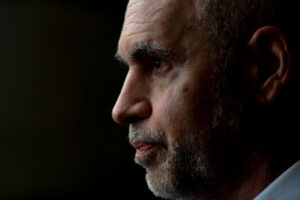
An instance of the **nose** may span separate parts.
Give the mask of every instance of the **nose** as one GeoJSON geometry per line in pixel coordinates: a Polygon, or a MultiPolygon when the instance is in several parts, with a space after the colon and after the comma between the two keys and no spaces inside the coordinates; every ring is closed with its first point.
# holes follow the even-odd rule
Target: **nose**
{"type": "Polygon", "coordinates": [[[146,119],[151,116],[152,110],[151,103],[148,97],[147,90],[147,86],[144,81],[141,77],[137,76],[134,71],[129,71],[127,75],[120,94],[116,103],[113,109],[112,114],[113,119],[118,123],[123,125],[127,125],[142,120],[146,119]]]}

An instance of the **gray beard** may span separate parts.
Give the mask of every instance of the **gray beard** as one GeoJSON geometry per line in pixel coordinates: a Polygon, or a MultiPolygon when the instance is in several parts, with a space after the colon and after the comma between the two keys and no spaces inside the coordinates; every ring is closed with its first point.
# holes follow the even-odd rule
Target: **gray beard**
{"type": "Polygon", "coordinates": [[[153,143],[159,143],[163,145],[157,151],[145,160],[135,160],[136,163],[142,166],[146,169],[146,179],[149,189],[157,196],[169,199],[177,199],[186,196],[190,191],[195,183],[199,181],[199,176],[204,177],[210,176],[206,161],[205,144],[202,139],[197,138],[195,137],[203,134],[186,134],[191,136],[175,143],[174,147],[168,146],[164,133],[159,128],[146,129],[142,130],[130,125],[129,130],[129,139],[132,144],[137,141],[145,141],[153,143]]]}
{"type": "Polygon", "coordinates": [[[242,167],[245,154],[242,149],[242,143],[239,137],[239,117],[234,117],[230,111],[230,116],[226,117],[224,111],[223,106],[219,106],[215,111],[215,118],[210,127],[205,130],[195,130],[195,133],[185,133],[186,137],[178,142],[172,147],[168,145],[164,132],[158,128],[154,128],[141,130],[130,124],[129,131],[129,139],[131,144],[137,141],[148,141],[154,143],[162,144],[155,154],[145,160],[135,160],[137,164],[143,166],[146,170],[146,179],[149,189],[157,196],[168,199],[220,199],[223,194],[221,191],[228,191],[231,187],[234,188],[239,181],[236,177],[240,177],[240,170],[242,167]]]}

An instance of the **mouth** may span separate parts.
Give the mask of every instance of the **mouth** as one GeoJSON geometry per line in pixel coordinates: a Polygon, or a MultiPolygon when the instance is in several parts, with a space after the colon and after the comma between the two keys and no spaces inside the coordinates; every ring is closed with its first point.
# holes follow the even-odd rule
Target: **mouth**
{"type": "Polygon", "coordinates": [[[139,142],[138,143],[134,143],[134,145],[133,145],[136,150],[136,152],[135,157],[137,158],[141,158],[145,156],[151,152],[151,149],[152,151],[154,147],[158,145],[150,143],[145,143],[139,142]]]}

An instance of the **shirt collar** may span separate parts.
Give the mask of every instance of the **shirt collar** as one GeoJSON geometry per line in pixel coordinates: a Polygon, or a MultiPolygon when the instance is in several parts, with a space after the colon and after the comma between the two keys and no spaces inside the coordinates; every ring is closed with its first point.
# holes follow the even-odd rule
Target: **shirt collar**
{"type": "Polygon", "coordinates": [[[293,165],[289,168],[281,175],[275,180],[261,193],[253,200],[293,200],[300,199],[300,160],[293,165]]]}

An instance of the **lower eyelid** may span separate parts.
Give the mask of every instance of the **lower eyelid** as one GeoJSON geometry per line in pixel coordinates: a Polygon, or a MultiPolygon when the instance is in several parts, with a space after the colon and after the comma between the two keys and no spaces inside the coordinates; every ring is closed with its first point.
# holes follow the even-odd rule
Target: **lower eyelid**
{"type": "Polygon", "coordinates": [[[171,64],[167,62],[164,62],[166,63],[162,65],[166,65],[162,67],[162,68],[154,70],[154,73],[158,75],[159,74],[164,74],[168,72],[171,68],[171,64]]]}

